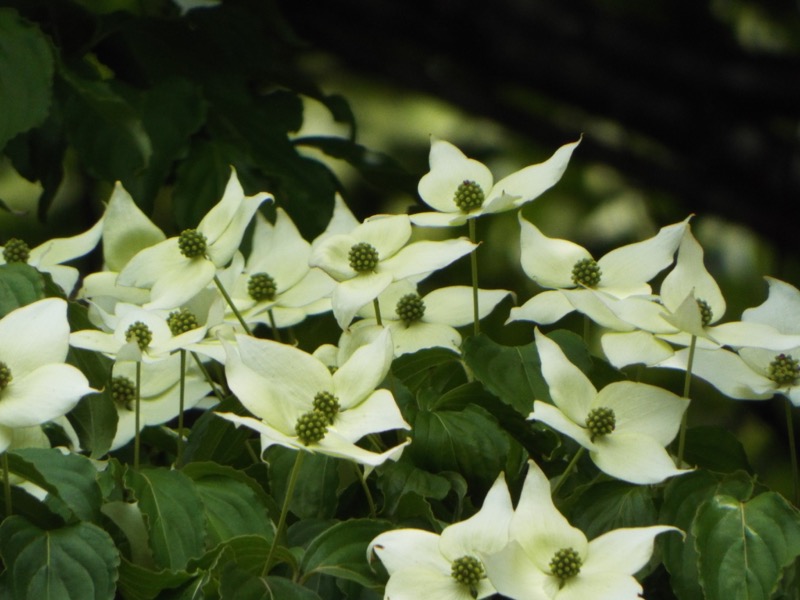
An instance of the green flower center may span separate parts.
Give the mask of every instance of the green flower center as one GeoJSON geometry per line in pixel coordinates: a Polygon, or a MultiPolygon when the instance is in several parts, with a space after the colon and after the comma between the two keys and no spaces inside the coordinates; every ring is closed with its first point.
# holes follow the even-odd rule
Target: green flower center
{"type": "Polygon", "coordinates": [[[194,229],[185,229],[180,235],[178,241],[179,248],[184,257],[191,258],[199,257],[204,255],[207,247],[207,238],[201,233],[194,229]]]}
{"type": "Polygon", "coordinates": [[[785,386],[794,385],[800,374],[800,361],[793,359],[791,355],[786,355],[782,353],[775,357],[775,358],[769,365],[767,377],[780,386],[785,386]]]}
{"type": "Polygon", "coordinates": [[[701,299],[696,299],[697,304],[700,310],[701,316],[701,322],[703,327],[707,326],[711,321],[713,317],[713,312],[709,304],[705,301],[701,299]]]}
{"type": "Polygon", "coordinates": [[[572,280],[576,285],[580,285],[588,287],[594,287],[598,285],[601,279],[601,269],[595,260],[591,258],[585,258],[576,262],[572,271],[572,280]]]}
{"type": "Polygon", "coordinates": [[[313,401],[313,410],[322,413],[327,419],[327,424],[332,425],[336,416],[340,410],[340,405],[338,401],[338,398],[329,392],[326,391],[316,394],[313,401]]]}
{"type": "Polygon", "coordinates": [[[582,564],[582,560],[577,552],[573,548],[569,547],[558,550],[550,561],[549,566],[552,575],[556,576],[563,582],[577,575],[580,571],[582,564]]]}
{"type": "Polygon", "coordinates": [[[425,312],[425,304],[419,295],[415,293],[410,293],[402,297],[398,302],[396,306],[396,312],[399,318],[407,325],[417,321],[421,320],[425,312]]]}
{"type": "Polygon", "coordinates": [[[454,203],[462,212],[466,213],[477,208],[481,207],[485,200],[485,195],[483,190],[476,182],[469,180],[465,180],[458,187],[454,195],[454,203]]]}
{"type": "Polygon", "coordinates": [[[326,435],[329,422],[327,415],[317,410],[313,410],[304,414],[299,417],[295,426],[295,432],[300,441],[307,446],[310,444],[321,441],[326,435]]]}
{"type": "Polygon", "coordinates": [[[360,273],[372,271],[377,267],[379,260],[379,255],[377,249],[369,243],[361,242],[352,246],[349,252],[349,264],[352,269],[360,273]]]}
{"type": "Polygon", "coordinates": [[[176,336],[186,332],[200,327],[197,317],[189,310],[185,308],[170,313],[167,319],[167,323],[173,335],[176,336]]]}
{"type": "Polygon", "coordinates": [[[247,286],[248,293],[253,300],[258,301],[266,300],[270,301],[274,299],[277,291],[276,283],[273,277],[266,273],[262,272],[254,274],[249,278],[247,286]]]}
{"type": "Polygon", "coordinates": [[[586,426],[590,433],[590,438],[592,442],[598,437],[607,435],[613,432],[615,428],[615,414],[612,409],[605,407],[598,407],[590,411],[586,418],[586,426]]]}
{"type": "Polygon", "coordinates": [[[6,243],[3,249],[3,257],[6,263],[15,263],[13,262],[27,263],[30,255],[30,248],[26,242],[16,238],[11,238],[6,243]]]}
{"type": "Polygon", "coordinates": [[[111,381],[111,393],[113,401],[119,406],[129,410],[131,410],[136,397],[136,389],[134,381],[127,377],[123,376],[114,376],[111,381]]]}
{"type": "Polygon", "coordinates": [[[12,374],[10,369],[5,362],[0,361],[0,391],[4,390],[9,384],[12,380],[12,374]]]}
{"type": "Polygon", "coordinates": [[[152,332],[146,324],[140,321],[136,321],[129,326],[124,337],[128,341],[136,341],[137,344],[142,352],[152,341],[152,332]]]}
{"type": "Polygon", "coordinates": [[[451,567],[451,576],[457,581],[462,584],[470,587],[473,597],[477,597],[477,586],[480,581],[486,577],[486,573],[482,563],[478,558],[467,555],[459,558],[453,561],[451,567]]]}

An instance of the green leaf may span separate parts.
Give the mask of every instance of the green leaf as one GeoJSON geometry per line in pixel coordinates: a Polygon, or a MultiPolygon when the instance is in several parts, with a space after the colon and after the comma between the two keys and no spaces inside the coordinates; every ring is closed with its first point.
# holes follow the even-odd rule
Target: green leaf
{"type": "MultiPolygon", "coordinates": [[[[298,481],[302,483],[296,487],[290,502],[290,510],[301,519],[314,518],[330,518],[335,513],[337,505],[337,489],[339,485],[339,465],[342,461],[320,454],[306,453],[301,466],[298,481]]],[[[268,451],[266,460],[270,466],[270,489],[277,502],[282,502],[290,473],[294,465],[298,451],[273,445],[268,451]]]]}
{"type": "Polygon", "coordinates": [[[397,462],[388,462],[380,469],[378,477],[378,486],[384,494],[384,511],[388,514],[394,514],[403,498],[409,494],[416,494],[424,498],[431,498],[439,500],[445,498],[451,489],[451,485],[447,478],[427,472],[401,460],[397,462]]]}
{"type": "Polygon", "coordinates": [[[274,576],[265,577],[255,576],[247,576],[240,570],[231,565],[223,572],[220,584],[220,600],[227,600],[321,600],[319,595],[308,589],[286,578],[274,576]]]}
{"type": "Polygon", "coordinates": [[[45,282],[43,276],[34,268],[24,263],[0,264],[0,318],[15,309],[41,299],[45,297],[45,282]]]}
{"type": "Polygon", "coordinates": [[[731,600],[769,600],[780,583],[783,570],[800,555],[800,513],[776,492],[766,492],[746,502],[727,495],[718,495],[700,507],[693,529],[699,556],[698,564],[700,581],[707,598],[731,600]]]}
{"type": "Polygon", "coordinates": [[[221,143],[209,142],[194,144],[186,159],[182,161],[177,171],[176,181],[172,193],[173,208],[178,228],[195,228],[203,217],[221,198],[231,174],[231,165],[236,152],[233,148],[221,143]]]}
{"type": "Polygon", "coordinates": [[[0,150],[15,136],[40,124],[47,116],[51,101],[54,63],[50,45],[46,36],[35,26],[22,19],[14,10],[3,8],[0,12],[0,150]]]}
{"type": "Polygon", "coordinates": [[[166,569],[155,571],[132,563],[123,557],[121,562],[118,588],[122,598],[126,600],[152,600],[165,590],[177,588],[196,577],[196,575],[183,570],[174,571],[166,569]]]}
{"type": "Polygon", "coordinates": [[[702,426],[687,429],[686,434],[685,461],[689,464],[712,471],[724,473],[730,473],[741,470],[749,473],[753,472],[743,446],[737,437],[727,429],[711,426],[702,426]]]}
{"type": "Polygon", "coordinates": [[[191,558],[201,556],[205,550],[204,544],[206,532],[203,505],[191,479],[181,472],[167,469],[142,469],[138,471],[128,470],[125,475],[125,483],[134,493],[147,523],[150,539],[150,546],[157,566],[175,570],[183,569],[191,558]]]}
{"type": "Polygon", "coordinates": [[[370,568],[366,558],[368,545],[376,536],[391,528],[390,522],[367,519],[355,519],[335,524],[315,538],[308,546],[300,566],[304,580],[314,574],[325,574],[357,582],[366,587],[376,587],[380,585],[375,574],[370,568]]]}
{"type": "Polygon", "coordinates": [[[412,391],[416,391],[421,385],[427,381],[436,370],[442,367],[460,363],[459,355],[450,350],[442,348],[431,348],[421,350],[414,353],[406,354],[394,360],[392,364],[392,372],[397,377],[412,391]]]}
{"type": "Polygon", "coordinates": [[[184,449],[183,459],[184,463],[199,461],[212,461],[222,464],[243,467],[252,463],[252,459],[245,446],[246,442],[253,437],[251,431],[244,427],[236,427],[233,423],[218,416],[215,412],[233,412],[238,415],[246,413],[240,402],[234,398],[230,397],[221,402],[214,410],[203,413],[193,426],[184,449]]]}
{"type": "Polygon", "coordinates": [[[568,501],[568,509],[563,511],[573,525],[581,529],[590,540],[606,532],[619,528],[649,526],[657,521],[657,512],[649,486],[639,486],[617,481],[607,481],[584,487],[568,501]]]}
{"type": "Polygon", "coordinates": [[[0,581],[0,587],[15,600],[110,600],[114,598],[119,562],[119,555],[110,536],[103,530],[90,523],[83,522],[53,530],[42,530],[17,515],[6,519],[0,527],[0,550],[6,569],[0,581]]]}

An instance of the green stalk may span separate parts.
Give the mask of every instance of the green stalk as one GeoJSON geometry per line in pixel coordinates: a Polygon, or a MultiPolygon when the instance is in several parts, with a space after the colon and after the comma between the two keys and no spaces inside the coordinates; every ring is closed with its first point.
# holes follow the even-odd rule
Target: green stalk
{"type": "Polygon", "coordinates": [[[361,485],[365,493],[366,498],[369,506],[369,514],[370,518],[376,518],[377,514],[377,511],[375,503],[366,481],[366,477],[357,463],[353,462],[351,464],[353,465],[359,478],[361,485]]]}
{"type": "Polygon", "coordinates": [[[379,301],[376,297],[373,301],[374,310],[377,324],[379,326],[383,326],[382,322],[379,301]]]}
{"type": "MultiPolygon", "coordinates": [[[[683,394],[683,398],[689,399],[692,370],[697,337],[692,335],[689,348],[689,353],[685,375],[683,394]]],[[[685,442],[688,417],[688,408],[683,414],[680,427],[677,463],[678,468],[682,467],[685,448],[685,442]]]]}
{"type": "MultiPolygon", "coordinates": [[[[474,335],[480,334],[479,311],[478,286],[478,275],[477,252],[477,247],[470,254],[473,300],[474,335]]],[[[475,219],[468,219],[469,238],[472,243],[476,243],[476,230],[475,219]]]]}
{"type": "Polygon", "coordinates": [[[134,470],[139,470],[140,458],[140,431],[141,409],[141,361],[136,361],[136,372],[135,381],[136,385],[135,408],[135,425],[134,448],[134,470]]]}
{"type": "Polygon", "coordinates": [[[283,536],[290,501],[293,495],[304,456],[304,451],[300,450],[297,454],[289,479],[285,496],[272,544],[268,553],[262,573],[262,577],[267,576],[272,566],[272,559],[280,538],[283,536]]]}
{"type": "Polygon", "coordinates": [[[798,467],[796,443],[794,435],[793,418],[792,405],[788,398],[784,398],[786,416],[788,440],[793,483],[794,502],[796,506],[800,506],[800,481],[798,473],[798,467]]]}
{"type": "Polygon", "coordinates": [[[210,374],[198,356],[196,352],[192,351],[191,354],[197,365],[207,382],[210,386],[214,394],[218,399],[221,402],[225,399],[218,389],[210,374]]]}
{"type": "Polygon", "coordinates": [[[11,493],[10,474],[10,470],[8,461],[7,452],[3,451],[2,455],[3,483],[4,490],[5,510],[7,517],[13,515],[13,510],[11,493]]]}
{"type": "Polygon", "coordinates": [[[218,277],[215,275],[213,280],[229,306],[244,330],[248,335],[252,335],[252,332],[234,303],[232,299],[225,289],[218,277]]]}
{"type": "Polygon", "coordinates": [[[184,410],[185,412],[185,385],[186,363],[186,349],[180,349],[180,376],[179,399],[179,405],[178,422],[177,427],[178,431],[176,453],[176,465],[180,465],[182,460],[183,448],[184,410]]]}
{"type": "Polygon", "coordinates": [[[270,308],[268,311],[268,315],[273,333],[273,337],[275,341],[282,342],[281,335],[276,323],[274,316],[273,310],[270,308]]]}
{"type": "Polygon", "coordinates": [[[551,491],[551,495],[554,496],[563,485],[569,475],[576,467],[578,462],[585,452],[587,450],[582,446],[581,446],[571,460],[551,491]]]}

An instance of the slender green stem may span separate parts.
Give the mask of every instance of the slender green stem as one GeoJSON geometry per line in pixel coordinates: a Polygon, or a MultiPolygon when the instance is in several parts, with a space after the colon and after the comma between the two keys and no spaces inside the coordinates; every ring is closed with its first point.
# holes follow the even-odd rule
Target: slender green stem
{"type": "Polygon", "coordinates": [[[135,395],[135,424],[134,447],[134,470],[138,470],[140,463],[140,434],[141,412],[141,361],[136,362],[135,386],[136,390],[135,395]]]}
{"type": "Polygon", "coordinates": [[[268,315],[273,334],[274,341],[282,342],[281,335],[276,323],[274,316],[273,309],[268,309],[268,315]]]}
{"type": "Polygon", "coordinates": [[[4,492],[5,510],[6,516],[11,516],[13,512],[10,477],[10,470],[8,460],[7,452],[3,451],[2,456],[3,482],[4,492]]]}
{"type": "Polygon", "coordinates": [[[269,572],[272,566],[272,559],[275,551],[280,539],[283,535],[290,502],[293,495],[305,453],[301,449],[297,454],[289,479],[283,504],[273,540],[262,572],[262,576],[266,576],[269,572]]]}
{"type": "Polygon", "coordinates": [[[207,382],[210,386],[213,392],[217,397],[220,402],[224,400],[224,396],[222,394],[218,389],[210,374],[200,359],[196,352],[192,351],[191,354],[197,365],[207,382]]]}
{"type": "Polygon", "coordinates": [[[185,401],[185,386],[186,364],[186,349],[180,349],[180,375],[179,398],[179,408],[177,430],[176,465],[180,465],[182,460],[183,450],[183,437],[184,423],[185,401]]]}
{"type": "MultiPolygon", "coordinates": [[[[472,281],[473,303],[474,334],[478,335],[480,332],[478,280],[477,247],[470,253],[471,275],[472,281]]],[[[476,219],[468,219],[468,224],[469,238],[471,242],[476,243],[476,219]]]]}
{"type": "Polygon", "coordinates": [[[356,462],[352,462],[363,489],[369,506],[369,514],[370,518],[376,518],[377,514],[377,510],[371,493],[367,484],[366,479],[362,470],[356,462]]]}
{"type": "Polygon", "coordinates": [[[217,287],[246,333],[252,336],[252,332],[239,311],[228,293],[217,276],[215,275],[213,279],[217,287]]]}
{"type": "MultiPolygon", "coordinates": [[[[693,363],[697,339],[695,335],[692,335],[689,348],[689,352],[685,376],[683,392],[683,398],[689,399],[693,363]]],[[[686,433],[688,420],[688,407],[682,417],[679,434],[678,452],[676,465],[680,468],[683,464],[683,460],[685,448],[686,433]]]]}
{"type": "Polygon", "coordinates": [[[379,301],[377,297],[373,301],[374,310],[377,324],[379,326],[383,326],[382,321],[379,301]]]}
{"type": "Polygon", "coordinates": [[[800,481],[798,472],[797,449],[794,434],[792,405],[788,398],[784,398],[785,406],[788,440],[793,483],[794,502],[796,506],[800,506],[800,481]]]}
{"type": "Polygon", "coordinates": [[[576,467],[578,462],[585,452],[586,450],[582,445],[577,451],[553,488],[551,494],[554,496],[563,485],[567,478],[576,467]]]}

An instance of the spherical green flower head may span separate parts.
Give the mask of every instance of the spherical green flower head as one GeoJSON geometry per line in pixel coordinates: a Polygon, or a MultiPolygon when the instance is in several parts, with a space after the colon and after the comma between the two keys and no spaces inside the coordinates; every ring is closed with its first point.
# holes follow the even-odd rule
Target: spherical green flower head
{"type": "Polygon", "coordinates": [[[0,361],[0,391],[6,388],[13,379],[10,369],[5,362],[0,361]]]}
{"type": "Polygon", "coordinates": [[[586,419],[586,426],[590,433],[590,438],[593,442],[596,438],[610,434],[614,431],[616,424],[614,410],[604,407],[598,407],[589,412],[586,419]]]}
{"type": "Polygon", "coordinates": [[[362,273],[373,271],[377,266],[379,262],[379,255],[377,249],[369,243],[363,242],[359,242],[351,247],[348,257],[350,267],[357,272],[362,273]]]}
{"type": "Polygon", "coordinates": [[[30,256],[30,248],[26,242],[16,238],[10,238],[7,242],[3,249],[3,257],[6,263],[13,263],[17,262],[22,263],[27,263],[30,256]]]}
{"type": "Polygon", "coordinates": [[[167,319],[167,323],[173,335],[176,336],[186,332],[200,327],[197,317],[189,310],[185,308],[170,313],[167,319]]]}
{"type": "Polygon", "coordinates": [[[557,551],[549,563],[549,567],[552,574],[560,579],[562,584],[567,580],[579,574],[582,564],[582,559],[574,549],[570,548],[563,548],[557,551]]]}
{"type": "Polygon", "coordinates": [[[136,398],[136,388],[135,384],[130,378],[123,376],[114,376],[111,381],[111,393],[113,401],[120,407],[130,410],[136,398]]]}
{"type": "Polygon", "coordinates": [[[127,341],[136,341],[137,344],[142,351],[149,346],[153,337],[152,332],[146,324],[141,321],[136,321],[128,327],[125,337],[127,341]]]}
{"type": "Polygon", "coordinates": [[[453,561],[451,567],[451,574],[454,579],[463,585],[468,586],[473,597],[477,597],[477,587],[480,581],[486,577],[485,569],[481,561],[477,558],[472,556],[467,555],[459,558],[453,561]]]}
{"type": "Polygon", "coordinates": [[[327,424],[332,425],[340,409],[338,398],[329,392],[325,391],[319,393],[314,397],[313,406],[314,411],[322,413],[327,419],[327,424]]]}
{"type": "Polygon", "coordinates": [[[306,446],[321,441],[327,433],[327,429],[329,422],[329,418],[324,412],[313,410],[304,414],[299,417],[295,426],[295,432],[300,441],[306,446]]]}
{"type": "Polygon", "coordinates": [[[794,385],[800,375],[800,361],[793,359],[791,355],[786,355],[781,353],[770,363],[768,371],[768,378],[780,386],[789,386],[794,385]]]}
{"type": "Polygon", "coordinates": [[[422,319],[425,313],[425,304],[419,295],[415,293],[410,293],[401,297],[396,306],[396,312],[399,318],[407,325],[422,319]]]}
{"type": "Polygon", "coordinates": [[[277,292],[277,286],[274,278],[266,273],[262,272],[253,274],[249,279],[247,285],[248,293],[253,300],[258,301],[266,300],[270,301],[274,299],[277,292]]]}
{"type": "Polygon", "coordinates": [[[465,180],[458,187],[454,195],[454,203],[462,212],[467,213],[482,206],[485,200],[485,194],[480,185],[473,181],[465,180]]]}
{"type": "Polygon", "coordinates": [[[185,229],[180,235],[178,241],[179,248],[181,253],[188,258],[192,258],[204,256],[207,246],[207,237],[195,229],[185,229]]]}
{"type": "Polygon", "coordinates": [[[696,301],[700,310],[701,314],[701,322],[704,327],[710,324],[713,318],[713,312],[710,306],[707,302],[703,300],[698,298],[696,301]]]}
{"type": "Polygon", "coordinates": [[[594,259],[590,258],[584,258],[575,263],[572,272],[572,281],[577,285],[582,285],[588,287],[595,287],[600,283],[602,273],[600,267],[594,259]]]}

